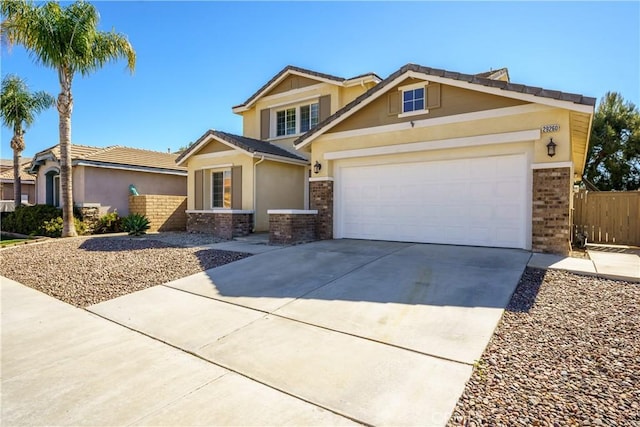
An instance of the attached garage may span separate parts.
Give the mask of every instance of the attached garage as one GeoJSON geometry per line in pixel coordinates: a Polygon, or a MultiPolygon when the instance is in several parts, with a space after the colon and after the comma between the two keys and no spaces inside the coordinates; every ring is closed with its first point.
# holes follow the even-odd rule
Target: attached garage
{"type": "Polygon", "coordinates": [[[363,159],[363,165],[337,165],[335,217],[335,238],[350,238],[517,248],[528,248],[527,237],[531,231],[527,224],[531,223],[530,203],[531,193],[527,173],[531,169],[527,166],[525,154],[412,163],[392,164],[371,164],[372,160],[363,159]]]}

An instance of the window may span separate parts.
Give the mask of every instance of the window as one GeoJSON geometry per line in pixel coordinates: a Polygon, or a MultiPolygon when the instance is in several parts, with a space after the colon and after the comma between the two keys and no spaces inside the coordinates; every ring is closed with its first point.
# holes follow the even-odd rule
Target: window
{"type": "Polygon", "coordinates": [[[231,170],[224,170],[226,171],[212,172],[211,200],[212,204],[211,208],[231,208],[231,170]]]}
{"type": "Polygon", "coordinates": [[[317,126],[319,119],[319,103],[314,103],[312,104],[302,105],[282,110],[276,112],[276,137],[284,136],[293,135],[306,132],[316,126],[317,126]]]}
{"type": "Polygon", "coordinates": [[[403,113],[422,110],[425,108],[425,90],[422,86],[421,88],[419,88],[403,91],[403,113]]]}
{"type": "Polygon", "coordinates": [[[306,132],[314,127],[318,125],[319,111],[319,103],[307,105],[300,107],[301,117],[300,132],[306,132]]]}

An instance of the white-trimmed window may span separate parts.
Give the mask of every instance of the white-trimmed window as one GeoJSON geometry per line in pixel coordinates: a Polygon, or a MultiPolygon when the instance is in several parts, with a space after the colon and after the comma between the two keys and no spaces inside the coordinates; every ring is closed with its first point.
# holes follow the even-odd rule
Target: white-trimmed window
{"type": "Polygon", "coordinates": [[[410,89],[402,91],[402,112],[405,113],[424,110],[425,108],[425,87],[420,87],[418,88],[410,89]]]}
{"type": "Polygon", "coordinates": [[[227,208],[231,209],[231,199],[232,195],[231,190],[231,169],[220,171],[211,171],[211,209],[227,208]]]}
{"type": "Polygon", "coordinates": [[[305,104],[284,108],[275,112],[275,137],[291,136],[303,133],[317,126],[319,119],[319,102],[305,104]]]}

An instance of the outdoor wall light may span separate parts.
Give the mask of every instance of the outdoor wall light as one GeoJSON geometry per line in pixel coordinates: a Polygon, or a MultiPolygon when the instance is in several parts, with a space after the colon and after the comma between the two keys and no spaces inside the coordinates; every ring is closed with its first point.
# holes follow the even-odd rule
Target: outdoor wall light
{"type": "Polygon", "coordinates": [[[557,144],[555,143],[554,142],[552,138],[550,138],[550,140],[548,144],[546,145],[547,149],[547,153],[549,157],[553,157],[556,153],[556,148],[557,144]]]}
{"type": "Polygon", "coordinates": [[[313,167],[315,175],[316,173],[317,175],[320,171],[322,167],[322,165],[317,161],[316,161],[313,167]]]}

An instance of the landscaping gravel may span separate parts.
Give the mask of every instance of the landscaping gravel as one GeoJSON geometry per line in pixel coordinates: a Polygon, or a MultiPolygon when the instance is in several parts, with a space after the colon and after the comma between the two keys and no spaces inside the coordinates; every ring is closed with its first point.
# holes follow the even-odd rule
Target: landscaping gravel
{"type": "Polygon", "coordinates": [[[497,329],[482,357],[476,364],[473,374],[450,419],[448,426],[640,426],[640,285],[550,270],[546,271],[527,268],[497,329]]]}
{"type": "Polygon", "coordinates": [[[54,239],[44,242],[7,248],[0,251],[0,275],[10,278],[75,306],[84,307],[156,285],[164,283],[250,256],[249,254],[209,249],[200,245],[217,242],[209,236],[180,233],[161,233],[144,237],[115,236],[85,237],[65,239],[54,239]]]}

